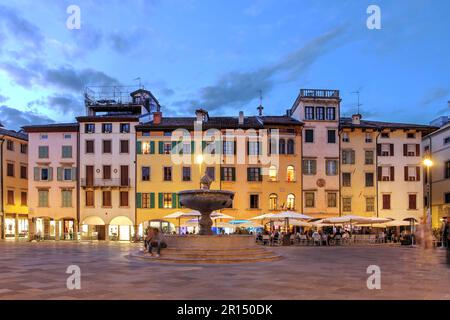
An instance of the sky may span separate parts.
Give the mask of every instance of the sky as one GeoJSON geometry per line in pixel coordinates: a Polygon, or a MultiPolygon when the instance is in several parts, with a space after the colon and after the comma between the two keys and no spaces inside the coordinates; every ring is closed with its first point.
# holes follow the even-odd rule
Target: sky
{"type": "Polygon", "coordinates": [[[194,109],[205,108],[211,116],[236,115],[241,109],[247,115],[256,115],[261,92],[265,115],[282,115],[291,107],[301,88],[336,89],[341,91],[341,116],[349,116],[358,111],[356,90],[360,92],[360,112],[364,119],[425,124],[439,116],[449,114],[450,82],[450,1],[392,0],[338,0],[132,0],[10,1],[0,0],[0,122],[6,127],[17,130],[24,125],[74,121],[75,116],[84,114],[83,94],[85,86],[100,85],[137,85],[140,77],[142,85],[156,96],[162,106],[163,116],[193,116],[194,109]],[[67,7],[73,4],[80,8],[80,29],[67,29],[67,7]],[[370,15],[366,10],[373,3],[380,8],[381,29],[368,29],[366,22],[370,15]]]}

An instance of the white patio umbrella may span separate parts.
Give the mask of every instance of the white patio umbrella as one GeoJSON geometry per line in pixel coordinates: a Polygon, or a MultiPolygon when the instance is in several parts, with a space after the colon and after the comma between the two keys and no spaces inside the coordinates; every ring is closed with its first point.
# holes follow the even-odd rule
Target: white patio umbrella
{"type": "Polygon", "coordinates": [[[238,227],[247,228],[261,228],[264,226],[262,225],[257,223],[252,221],[253,222],[247,222],[239,224],[234,224],[238,227]]]}
{"type": "Polygon", "coordinates": [[[353,215],[347,215],[345,216],[326,218],[321,221],[324,223],[337,224],[348,223],[352,224],[353,223],[366,223],[370,224],[371,222],[370,218],[366,217],[359,216],[353,215]]]}
{"type": "Polygon", "coordinates": [[[214,220],[219,219],[234,219],[234,217],[226,214],[217,212],[218,213],[214,212],[211,214],[211,218],[214,220]]]}
{"type": "Polygon", "coordinates": [[[200,212],[195,210],[194,210],[186,212],[180,211],[178,211],[173,213],[166,216],[164,216],[164,218],[171,219],[178,219],[178,229],[180,235],[181,222],[180,224],[181,217],[182,218],[186,218],[197,217],[197,219],[201,216],[200,212]]]}
{"type": "Polygon", "coordinates": [[[380,228],[392,227],[403,226],[409,226],[410,224],[408,221],[394,220],[390,221],[385,223],[373,224],[373,227],[380,228]]]}
{"type": "Polygon", "coordinates": [[[284,211],[279,213],[275,213],[267,217],[270,221],[284,219],[285,221],[286,231],[288,228],[290,219],[298,220],[299,219],[308,220],[313,218],[313,217],[300,213],[292,211],[284,211]]]}
{"type": "Polygon", "coordinates": [[[260,215],[249,219],[252,220],[263,220],[268,218],[274,214],[271,213],[267,213],[262,215],[260,215]]]}
{"type": "Polygon", "coordinates": [[[393,220],[394,219],[389,218],[371,217],[367,218],[370,222],[357,223],[359,227],[360,226],[375,226],[376,224],[381,225],[379,224],[384,224],[393,220]]]}
{"type": "MultiPolygon", "coordinates": [[[[314,225],[311,223],[306,222],[297,220],[292,220],[288,223],[291,225],[295,226],[310,227],[314,225]]],[[[280,226],[284,224],[285,224],[285,222],[279,221],[275,221],[273,222],[275,226],[280,226]]]]}

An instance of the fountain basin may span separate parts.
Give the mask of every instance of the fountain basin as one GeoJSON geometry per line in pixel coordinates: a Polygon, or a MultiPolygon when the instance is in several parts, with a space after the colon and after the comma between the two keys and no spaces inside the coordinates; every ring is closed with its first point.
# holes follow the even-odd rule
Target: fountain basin
{"type": "Polygon", "coordinates": [[[230,191],[220,190],[211,190],[200,189],[196,190],[186,190],[178,192],[180,200],[181,205],[194,210],[197,210],[202,213],[205,212],[211,212],[215,210],[218,210],[231,207],[234,196],[234,192],[230,191]]]}

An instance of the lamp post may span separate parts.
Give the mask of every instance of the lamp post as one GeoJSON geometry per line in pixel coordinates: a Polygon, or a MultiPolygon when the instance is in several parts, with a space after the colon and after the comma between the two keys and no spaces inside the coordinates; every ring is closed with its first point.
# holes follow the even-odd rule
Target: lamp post
{"type": "Polygon", "coordinates": [[[431,205],[431,180],[430,169],[433,165],[433,161],[429,158],[425,158],[423,162],[426,168],[427,186],[427,207],[426,222],[427,227],[429,227],[428,223],[431,222],[432,218],[431,205]]]}

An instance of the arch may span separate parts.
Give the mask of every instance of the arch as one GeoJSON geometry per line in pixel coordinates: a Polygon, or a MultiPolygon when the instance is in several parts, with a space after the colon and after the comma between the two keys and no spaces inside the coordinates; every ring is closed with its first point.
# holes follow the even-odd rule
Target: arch
{"type": "Polygon", "coordinates": [[[269,181],[277,181],[278,179],[278,169],[275,165],[271,165],[269,168],[269,181]]]}
{"type": "Polygon", "coordinates": [[[111,225],[132,226],[134,225],[133,221],[129,218],[125,216],[116,216],[118,217],[114,217],[109,223],[111,225]]]}
{"type": "Polygon", "coordinates": [[[295,148],[295,143],[293,139],[288,139],[287,144],[287,154],[294,154],[295,148]]]}
{"type": "Polygon", "coordinates": [[[105,225],[105,223],[102,218],[101,218],[97,216],[89,216],[82,220],[82,225],[105,225]]]}
{"type": "Polygon", "coordinates": [[[294,210],[295,208],[295,195],[291,193],[287,195],[286,209],[287,208],[289,210],[294,210]]]}
{"type": "Polygon", "coordinates": [[[290,165],[288,165],[286,171],[286,181],[290,182],[294,182],[295,180],[295,170],[294,166],[290,165]]]}
{"type": "Polygon", "coordinates": [[[278,195],[274,193],[273,193],[269,195],[269,210],[276,210],[278,206],[278,195]]]}

